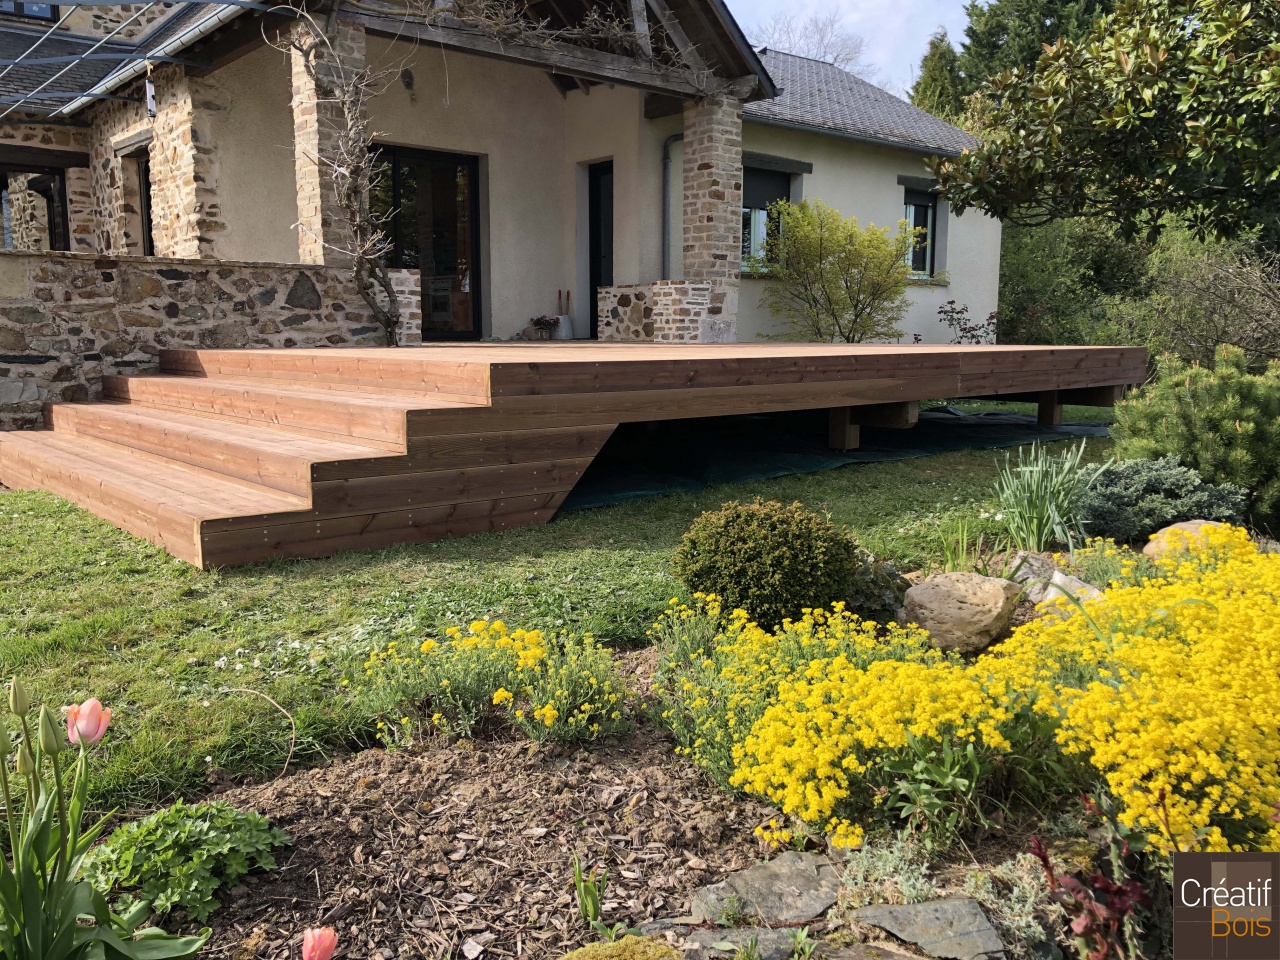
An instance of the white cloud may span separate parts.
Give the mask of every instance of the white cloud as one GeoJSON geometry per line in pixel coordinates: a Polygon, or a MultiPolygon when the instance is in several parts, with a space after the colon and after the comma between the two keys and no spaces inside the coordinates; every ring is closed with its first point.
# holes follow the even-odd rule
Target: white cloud
{"type": "Polygon", "coordinates": [[[941,26],[946,28],[954,43],[962,36],[965,23],[964,0],[792,0],[784,6],[777,0],[727,0],[731,11],[749,35],[752,25],[767,21],[780,9],[799,17],[815,12],[827,12],[833,6],[842,12],[845,25],[866,40],[865,56],[878,82],[898,92],[910,86],[931,35],[941,26]]]}

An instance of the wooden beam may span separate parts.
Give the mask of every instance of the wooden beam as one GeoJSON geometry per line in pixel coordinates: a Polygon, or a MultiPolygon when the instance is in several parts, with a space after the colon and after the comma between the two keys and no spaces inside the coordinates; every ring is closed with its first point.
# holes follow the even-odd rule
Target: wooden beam
{"type": "Polygon", "coordinates": [[[851,421],[860,425],[896,429],[908,429],[917,426],[919,415],[919,401],[905,401],[905,402],[863,405],[849,408],[851,421]]]}
{"type": "Polygon", "coordinates": [[[20,171],[25,168],[37,171],[50,170],[58,170],[75,167],[89,167],[91,163],[90,155],[85,152],[36,148],[23,145],[7,145],[0,145],[0,170],[20,171]]]}
{"type": "Polygon", "coordinates": [[[406,18],[377,15],[343,8],[341,18],[364,26],[369,33],[386,38],[413,41],[540,68],[552,73],[605,83],[620,83],[649,91],[697,97],[706,95],[705,90],[679,71],[663,70],[632,58],[564,43],[551,43],[543,47],[505,41],[454,26],[442,26],[415,21],[406,18]]]}
{"type": "Polygon", "coordinates": [[[646,57],[652,58],[653,51],[645,0],[630,0],[630,5],[634,28],[636,32],[638,42],[642,51],[646,57]]]}
{"type": "Polygon", "coordinates": [[[707,65],[664,0],[644,0],[658,18],[665,32],[675,45],[681,57],[690,68],[700,71],[706,71],[707,65]]]}
{"type": "Polygon", "coordinates": [[[850,407],[831,407],[828,412],[829,417],[828,430],[828,446],[834,450],[844,452],[856,449],[860,446],[860,426],[852,421],[850,414],[854,408],[850,407]]]}
{"type": "Polygon", "coordinates": [[[1060,391],[1044,391],[1039,394],[1037,420],[1040,426],[1060,426],[1063,421],[1063,408],[1060,391]]]}

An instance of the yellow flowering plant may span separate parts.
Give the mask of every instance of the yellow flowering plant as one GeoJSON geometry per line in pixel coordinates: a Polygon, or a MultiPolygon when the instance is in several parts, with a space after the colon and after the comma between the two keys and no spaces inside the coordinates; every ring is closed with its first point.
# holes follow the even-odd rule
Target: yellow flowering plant
{"type": "MultiPolygon", "coordinates": [[[[786,815],[844,846],[856,845],[869,822],[908,823],[932,843],[944,843],[1015,805],[1044,811],[1080,792],[1111,799],[1117,822],[1158,854],[1180,849],[1280,850],[1280,580],[1280,554],[1261,554],[1242,529],[1218,526],[1152,562],[1118,550],[1116,576],[1101,597],[1077,603],[1063,599],[1051,614],[1019,627],[1009,639],[969,662],[936,651],[919,628],[865,624],[840,609],[811,611],[769,633],[736,611],[725,617],[713,598],[695,598],[694,607],[673,604],[653,631],[664,648],[658,688],[681,750],[723,783],[768,799],[786,815]]],[[[1104,555],[1115,546],[1099,541],[1086,548],[1104,555]]]]}
{"type": "MultiPolygon", "coordinates": [[[[589,636],[545,635],[539,630],[510,629],[502,620],[475,620],[468,628],[450,627],[442,640],[428,639],[416,646],[395,640],[372,650],[364,666],[367,682],[382,710],[400,717],[407,704],[419,708],[433,726],[449,734],[469,737],[489,724],[509,723],[535,739],[586,740],[618,732],[627,727],[626,688],[614,669],[610,652],[589,636]]],[[[397,739],[408,735],[408,724],[403,717],[397,724],[380,724],[385,739],[397,739]]]]}

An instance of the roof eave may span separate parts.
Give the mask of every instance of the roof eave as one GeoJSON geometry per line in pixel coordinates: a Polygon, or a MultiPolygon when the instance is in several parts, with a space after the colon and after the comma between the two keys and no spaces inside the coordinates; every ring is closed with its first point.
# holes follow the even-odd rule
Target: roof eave
{"type": "Polygon", "coordinates": [[[722,0],[708,0],[709,5],[719,21],[760,81],[760,96],[755,99],[774,99],[778,94],[778,88],[758,54],[725,4],[722,0]]]}
{"type": "Polygon", "coordinates": [[[744,116],[744,122],[833,137],[870,145],[881,146],[902,150],[926,156],[959,157],[963,151],[927,146],[915,143],[853,132],[820,125],[777,118],[769,118],[749,114],[744,116]]]}

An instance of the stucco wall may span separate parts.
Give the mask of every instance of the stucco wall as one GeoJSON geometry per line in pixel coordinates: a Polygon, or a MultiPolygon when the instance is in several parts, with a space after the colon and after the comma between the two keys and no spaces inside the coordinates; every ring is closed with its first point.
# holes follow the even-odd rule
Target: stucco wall
{"type": "Polygon", "coordinates": [[[631,88],[601,86],[562,96],[545,72],[533,68],[426,47],[413,47],[370,37],[367,56],[372,69],[410,69],[414,77],[412,94],[396,79],[369,106],[371,125],[380,141],[405,146],[475,155],[481,157],[484,334],[510,338],[524,328],[531,317],[555,312],[558,290],[572,290],[579,335],[585,335],[589,306],[586,272],[586,172],[588,163],[611,159],[614,163],[615,282],[624,283],[655,279],[659,274],[661,149],[665,134],[680,127],[679,117],[655,123],[643,119],[643,94],[631,88]]]}
{"type": "MultiPolygon", "coordinates": [[[[802,196],[824,200],[847,216],[857,216],[861,226],[871,222],[894,230],[903,215],[903,187],[896,182],[899,175],[925,177],[929,174],[919,154],[746,122],[744,126],[744,150],[812,163],[813,172],[802,177],[802,196]]],[[[910,343],[916,333],[927,343],[948,343],[952,333],[938,322],[936,309],[950,299],[969,307],[971,318],[983,319],[997,308],[1000,222],[971,211],[960,217],[947,211],[945,252],[947,283],[934,285],[913,284],[907,292],[912,304],[904,321],[902,342],[910,343]]],[[[737,340],[759,339],[763,334],[782,332],[784,325],[759,304],[764,291],[764,281],[746,278],[742,281],[737,328],[737,340]]],[[[675,238],[678,224],[673,226],[673,277],[681,276],[680,247],[675,238]]]]}
{"type": "Polygon", "coordinates": [[[217,152],[221,188],[219,198],[224,231],[217,238],[217,256],[228,259],[291,263],[299,260],[296,229],[297,212],[293,149],[293,119],[290,104],[290,75],[287,54],[265,45],[209,77],[222,109],[210,113],[209,130],[217,152]]]}

